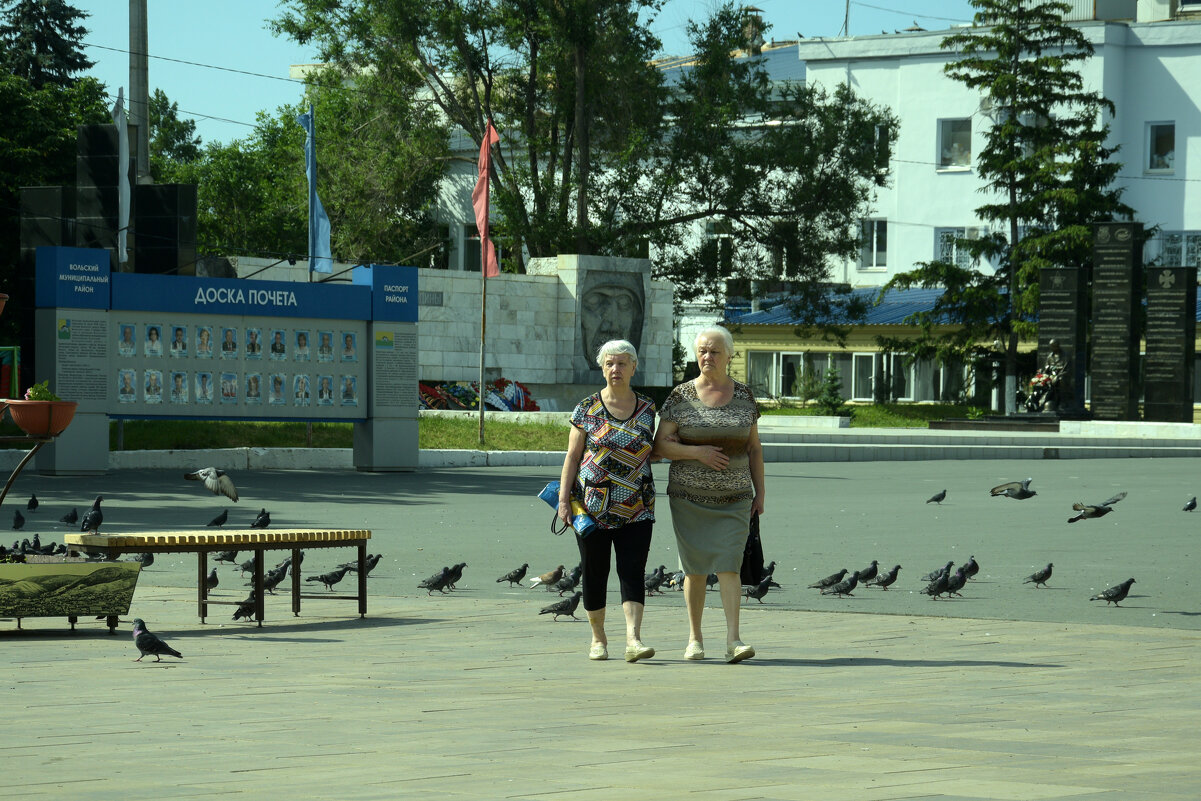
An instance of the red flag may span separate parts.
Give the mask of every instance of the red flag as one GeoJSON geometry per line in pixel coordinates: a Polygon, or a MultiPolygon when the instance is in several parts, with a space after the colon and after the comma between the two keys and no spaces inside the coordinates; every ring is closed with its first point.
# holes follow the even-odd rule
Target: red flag
{"type": "Polygon", "coordinates": [[[495,249],[489,237],[489,216],[491,147],[499,141],[499,137],[490,119],[487,124],[479,155],[479,176],[472,193],[472,204],[475,212],[477,227],[481,240],[482,270],[485,277],[498,276],[499,270],[495,249]]]}

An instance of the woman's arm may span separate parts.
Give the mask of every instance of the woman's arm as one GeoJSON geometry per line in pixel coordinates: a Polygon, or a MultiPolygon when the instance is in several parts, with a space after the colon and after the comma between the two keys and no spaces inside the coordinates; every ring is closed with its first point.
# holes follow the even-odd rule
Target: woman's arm
{"type": "Polygon", "coordinates": [[[571,525],[571,509],[570,505],[571,493],[577,477],[585,446],[585,435],[582,429],[572,425],[570,431],[568,447],[563,467],[561,472],[559,498],[557,513],[559,520],[566,524],[571,525]]]}
{"type": "Polygon", "coordinates": [[[759,437],[756,422],[751,428],[747,443],[747,452],[749,460],[749,467],[755,494],[752,504],[752,514],[763,514],[765,501],[764,465],[762,444],[759,437]]]}
{"type": "Polygon", "coordinates": [[[662,420],[655,435],[654,456],[672,460],[696,460],[715,470],[725,470],[729,463],[729,459],[719,447],[708,445],[687,445],[680,442],[678,435],[678,424],[672,421],[662,420]]]}

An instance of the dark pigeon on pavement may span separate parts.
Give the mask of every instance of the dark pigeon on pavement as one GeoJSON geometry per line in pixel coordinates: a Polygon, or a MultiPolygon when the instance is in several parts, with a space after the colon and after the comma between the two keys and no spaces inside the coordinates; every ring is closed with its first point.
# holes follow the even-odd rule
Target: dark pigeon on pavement
{"type": "Polygon", "coordinates": [[[644,586],[645,592],[649,595],[660,592],[665,576],[665,565],[660,565],[653,570],[650,574],[644,577],[644,586]]]}
{"type": "Polygon", "coordinates": [[[265,529],[270,525],[271,519],[269,514],[265,508],[263,508],[255,519],[250,525],[250,528],[259,529],[265,529]]]}
{"type": "Polygon", "coordinates": [[[239,552],[237,549],[232,551],[226,551],[218,552],[215,558],[215,561],[222,563],[234,564],[236,560],[237,555],[239,552]]]}
{"type": "Polygon", "coordinates": [[[943,573],[936,578],[930,581],[922,591],[926,594],[931,596],[935,600],[947,591],[948,583],[950,577],[948,573],[943,573]]]}
{"type": "Polygon", "coordinates": [[[1087,505],[1080,502],[1074,503],[1072,509],[1080,513],[1072,518],[1069,518],[1067,522],[1072,523],[1084,519],[1089,519],[1102,517],[1112,511],[1112,505],[1120,501],[1126,497],[1127,492],[1121,492],[1100,504],[1092,505],[1087,505]]]}
{"type": "Polygon", "coordinates": [[[449,582],[447,580],[450,573],[450,567],[443,567],[441,571],[431,576],[419,583],[419,588],[427,588],[427,595],[432,595],[432,591],[437,590],[444,594],[449,582]]]}
{"type": "Polygon", "coordinates": [[[13,526],[13,530],[18,530],[22,529],[26,521],[20,510],[14,510],[13,526]]]}
{"type": "Polygon", "coordinates": [[[59,522],[69,525],[75,524],[79,519],[77,508],[73,507],[71,511],[61,517],[59,522]]]}
{"type": "Polygon", "coordinates": [[[520,567],[509,572],[497,579],[495,583],[508,582],[511,587],[517,585],[523,580],[528,570],[528,563],[524,563],[520,567]]]}
{"type": "Polygon", "coordinates": [[[852,591],[857,587],[859,575],[857,571],[851,573],[848,577],[830,587],[821,590],[822,595],[831,594],[840,597],[853,595],[852,591]]]}
{"type": "Polygon", "coordinates": [[[219,580],[216,567],[213,567],[206,579],[206,584],[207,590],[211,591],[219,586],[219,580]]]}
{"type": "Polygon", "coordinates": [[[1048,579],[1052,576],[1053,568],[1053,563],[1048,563],[1046,567],[1033,573],[1024,580],[1023,583],[1033,583],[1036,589],[1040,586],[1045,586],[1048,579]]]}
{"type": "Polygon", "coordinates": [[[707,590],[712,588],[718,585],[719,580],[716,573],[709,573],[706,577],[706,586],[707,590]]]}
{"type": "Polygon", "coordinates": [[[1019,500],[1025,500],[1037,494],[1035,491],[1028,489],[1032,479],[1031,477],[1021,481],[1016,481],[1010,482],[993,487],[990,491],[990,496],[1003,496],[1019,500]]]}
{"type": "Polygon", "coordinates": [[[1183,511],[1190,512],[1194,511],[1197,507],[1197,499],[1195,495],[1183,506],[1183,511]]]}
{"type": "Polygon", "coordinates": [[[102,496],[97,496],[90,510],[85,514],[81,524],[80,531],[94,534],[98,534],[103,521],[103,515],[101,508],[102,496]]]}
{"type": "Polygon", "coordinates": [[[221,527],[228,521],[228,510],[224,510],[205,525],[208,527],[221,527]]]}
{"type": "Polygon", "coordinates": [[[333,586],[341,581],[348,571],[344,567],[318,575],[305,577],[305,582],[314,581],[318,581],[322,583],[326,586],[328,591],[332,591],[333,586]]]}
{"type": "MultiPolygon", "coordinates": [[[[367,554],[365,561],[365,575],[369,575],[381,558],[383,554],[367,554]]],[[[358,573],[358,559],[338,565],[338,568],[345,567],[351,572],[358,573]]]]}
{"type": "Polygon", "coordinates": [[[225,471],[212,467],[206,467],[184,475],[186,480],[202,481],[207,489],[216,495],[223,495],[235,502],[240,498],[232,480],[225,471]]]}
{"type": "Polygon", "coordinates": [[[164,641],[148,630],[144,621],[136,617],[133,621],[133,636],[135,644],[140,653],[139,659],[133,660],[139,662],[147,655],[156,655],[156,662],[161,662],[161,655],[169,655],[178,658],[182,658],[182,654],[171,647],[164,641]]]}
{"type": "Polygon", "coordinates": [[[889,571],[878,575],[871,584],[885,590],[897,580],[899,571],[901,569],[901,565],[897,565],[889,571]]]}
{"type": "Polygon", "coordinates": [[[941,505],[941,502],[946,498],[948,490],[944,489],[933,496],[926,501],[927,504],[932,503],[932,502],[941,505]]]}
{"type": "Polygon", "coordinates": [[[269,594],[274,594],[274,589],[288,576],[288,568],[285,566],[281,568],[276,568],[267,572],[264,576],[263,587],[269,594]]]}
{"type": "Polygon", "coordinates": [[[582,565],[577,565],[566,575],[557,582],[547,585],[548,592],[557,591],[561,598],[566,593],[574,592],[581,581],[582,565]]]}
{"type": "Polygon", "coordinates": [[[251,620],[255,613],[256,599],[255,589],[251,589],[248,597],[237,605],[237,607],[232,617],[235,621],[241,619],[251,620]]]}
{"type": "Polygon", "coordinates": [[[954,574],[950,574],[947,580],[946,591],[947,595],[954,595],[961,597],[958,591],[963,588],[967,581],[963,567],[960,567],[954,574]]]}
{"type": "Polygon", "coordinates": [[[948,561],[944,566],[924,575],[921,580],[929,582],[934,580],[941,576],[948,575],[953,564],[953,561],[948,561]]]}
{"type": "Polygon", "coordinates": [[[555,621],[561,615],[565,615],[570,616],[573,620],[578,620],[574,614],[580,602],[583,593],[577,591],[569,598],[552,604],[542,608],[539,614],[552,614],[555,621]]]}
{"type": "Polygon", "coordinates": [[[452,590],[457,589],[456,584],[462,577],[463,569],[468,566],[466,562],[462,562],[454,565],[450,568],[450,572],[447,579],[447,587],[452,590]]]}
{"type": "Polygon", "coordinates": [[[154,561],[154,553],[146,552],[135,555],[134,559],[142,564],[142,568],[146,568],[152,565],[154,561]]]}
{"type": "Polygon", "coordinates": [[[1127,597],[1131,586],[1135,582],[1135,578],[1130,578],[1120,584],[1109,588],[1093,596],[1088,600],[1105,600],[1107,604],[1111,603],[1116,606],[1127,597]]]}
{"type": "Polygon", "coordinates": [[[875,578],[878,573],[878,561],[873,559],[868,566],[857,572],[859,582],[865,584],[875,578]]]}
{"type": "Polygon", "coordinates": [[[839,571],[815,582],[807,587],[821,590],[833,586],[843,580],[848,571],[844,568],[839,571]]]}
{"type": "Polygon", "coordinates": [[[238,565],[239,568],[243,577],[249,572],[253,575],[255,567],[255,561],[253,557],[250,559],[246,560],[238,565]]]}
{"type": "Polygon", "coordinates": [[[31,498],[27,502],[26,507],[27,511],[36,511],[39,506],[39,502],[35,494],[31,494],[31,498]]]}
{"type": "Polygon", "coordinates": [[[762,604],[762,599],[769,591],[772,582],[770,576],[766,576],[758,585],[747,585],[743,587],[743,593],[744,597],[757,599],[762,604]]]}
{"type": "Polygon", "coordinates": [[[971,555],[968,560],[963,566],[964,575],[968,579],[973,578],[978,573],[980,568],[973,555],[971,555]]]}

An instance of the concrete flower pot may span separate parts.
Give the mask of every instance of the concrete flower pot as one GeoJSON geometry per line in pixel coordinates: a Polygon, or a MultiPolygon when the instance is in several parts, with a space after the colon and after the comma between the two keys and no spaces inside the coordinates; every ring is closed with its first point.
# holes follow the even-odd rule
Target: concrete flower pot
{"type": "Polygon", "coordinates": [[[34,437],[58,436],[66,429],[73,419],[78,404],[74,401],[56,401],[9,399],[6,407],[15,424],[28,435],[34,437]]]}

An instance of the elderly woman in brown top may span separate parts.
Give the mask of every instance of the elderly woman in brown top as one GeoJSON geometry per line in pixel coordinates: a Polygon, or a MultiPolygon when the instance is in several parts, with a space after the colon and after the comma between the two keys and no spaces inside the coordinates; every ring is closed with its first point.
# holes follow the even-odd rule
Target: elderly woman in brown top
{"type": "Polygon", "coordinates": [[[750,388],[727,375],[734,343],[727,329],[715,327],[701,331],[694,342],[700,376],[676,387],[662,405],[655,454],[672,460],[667,489],[682,569],[686,575],[684,588],[690,630],[685,659],[704,659],[701,621],[705,600],[707,574],[717,573],[727,630],[725,660],[733,663],[755,656],[754,648],[741,642],[739,628],[741,589],[739,574],[752,513],[764,513],[764,474],[762,450],[757,430],[758,408],[750,388]]]}

